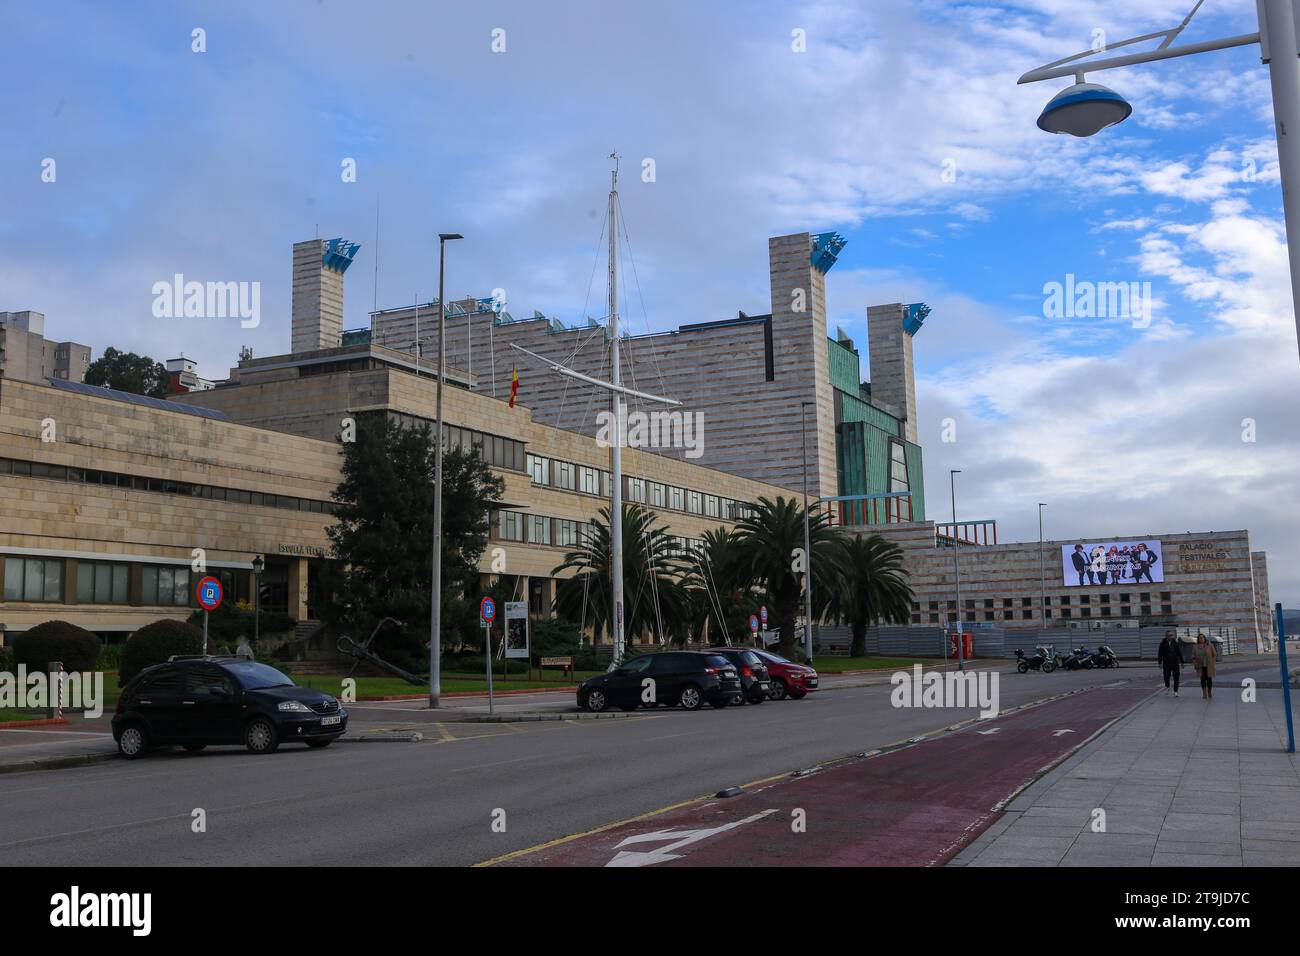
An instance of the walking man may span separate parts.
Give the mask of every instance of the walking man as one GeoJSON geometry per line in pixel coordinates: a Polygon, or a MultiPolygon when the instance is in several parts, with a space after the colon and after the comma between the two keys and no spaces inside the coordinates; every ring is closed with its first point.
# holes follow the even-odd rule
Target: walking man
{"type": "Polygon", "coordinates": [[[1203,699],[1212,699],[1212,684],[1216,669],[1216,654],[1213,646],[1208,640],[1204,633],[1199,633],[1194,653],[1194,665],[1199,673],[1203,699]]]}
{"type": "Polygon", "coordinates": [[[1167,630],[1164,637],[1159,646],[1157,659],[1163,670],[1164,681],[1167,691],[1167,695],[1178,696],[1181,668],[1184,664],[1180,644],[1176,639],[1172,630],[1167,630]],[[1172,676],[1172,691],[1169,689],[1172,676]]]}

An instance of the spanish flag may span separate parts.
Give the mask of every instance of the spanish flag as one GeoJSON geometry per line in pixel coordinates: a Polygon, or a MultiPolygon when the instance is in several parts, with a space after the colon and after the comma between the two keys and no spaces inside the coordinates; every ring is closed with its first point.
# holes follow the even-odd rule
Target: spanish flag
{"type": "Polygon", "coordinates": [[[509,404],[509,409],[515,406],[519,383],[519,378],[517,370],[517,366],[512,367],[511,389],[509,404]]]}

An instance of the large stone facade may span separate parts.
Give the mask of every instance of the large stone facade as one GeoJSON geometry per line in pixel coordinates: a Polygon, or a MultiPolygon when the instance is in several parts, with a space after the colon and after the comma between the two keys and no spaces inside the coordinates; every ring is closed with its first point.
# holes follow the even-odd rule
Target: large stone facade
{"type": "Polygon", "coordinates": [[[1257,612],[1262,579],[1266,595],[1266,562],[1262,552],[1251,552],[1248,531],[1108,536],[1108,540],[1161,542],[1164,581],[1153,582],[1063,586],[1061,547],[1075,544],[1074,540],[1044,541],[1040,552],[1038,541],[960,546],[956,568],[952,546],[938,546],[933,522],[854,530],[880,534],[902,547],[916,598],[910,623],[929,626],[950,624],[956,608],[956,585],[959,576],[962,626],[1013,628],[1161,625],[1235,627],[1240,641],[1253,646],[1260,631],[1257,612]]]}

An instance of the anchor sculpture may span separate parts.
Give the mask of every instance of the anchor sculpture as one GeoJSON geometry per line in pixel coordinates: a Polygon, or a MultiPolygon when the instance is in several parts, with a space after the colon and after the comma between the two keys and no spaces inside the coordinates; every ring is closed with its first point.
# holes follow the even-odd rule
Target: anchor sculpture
{"type": "Polygon", "coordinates": [[[390,617],[386,617],[380,620],[364,643],[359,644],[347,636],[341,636],[337,642],[338,651],[354,658],[354,663],[346,676],[350,677],[362,660],[368,661],[416,686],[424,686],[427,682],[418,676],[388,662],[370,650],[371,644],[381,629],[390,622],[400,627],[404,626],[403,622],[390,617]]]}

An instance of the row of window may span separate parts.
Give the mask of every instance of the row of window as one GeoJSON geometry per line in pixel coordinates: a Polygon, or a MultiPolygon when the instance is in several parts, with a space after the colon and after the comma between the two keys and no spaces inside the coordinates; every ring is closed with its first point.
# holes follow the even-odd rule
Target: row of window
{"type": "MultiPolygon", "coordinates": [[[[499,512],[494,535],[498,540],[571,548],[585,546],[592,532],[592,523],[503,510],[499,512]]],[[[682,557],[703,547],[703,540],[670,535],[672,556],[682,557]]]]}
{"type": "MultiPolygon", "coordinates": [[[[642,478],[625,476],[624,496],[626,501],[724,520],[737,521],[752,514],[753,510],[747,503],[716,495],[704,493],[642,478]]],[[[529,453],[527,457],[527,469],[534,485],[612,497],[612,476],[608,471],[529,453]]]]}
{"type": "MultiPolygon", "coordinates": [[[[60,558],[5,557],[3,599],[9,601],[64,603],[65,560],[60,558]]],[[[75,604],[131,604],[130,564],[123,562],[77,561],[76,568],[75,604]]],[[[195,603],[194,588],[200,575],[183,566],[143,565],[140,570],[140,592],[136,603],[143,606],[189,606],[195,603]]],[[[216,569],[206,572],[221,579],[226,595],[237,594],[235,571],[231,569],[216,569]]]]}
{"type": "MultiPolygon", "coordinates": [[[[1033,620],[1038,601],[1038,597],[1022,596],[1018,602],[1012,598],[1002,598],[999,607],[995,598],[980,599],[978,610],[976,599],[964,599],[963,617],[967,620],[1015,620],[1017,609],[1021,620],[1033,620]]],[[[1152,592],[1139,592],[1137,603],[1129,593],[1118,594],[1119,613],[1115,615],[1110,593],[1099,594],[1099,617],[1132,617],[1134,604],[1138,607],[1138,616],[1150,617],[1156,604],[1152,602],[1152,592]]],[[[1079,618],[1093,618],[1092,595],[1059,595],[1056,615],[1063,619],[1073,618],[1077,609],[1079,618]],[[1072,606],[1073,597],[1078,597],[1077,605],[1072,606]]],[[[1170,616],[1173,612],[1171,592],[1159,592],[1159,614],[1170,616]]],[[[940,601],[932,600],[928,602],[928,623],[941,623],[940,601]]],[[[920,602],[912,602],[911,623],[922,623],[920,602]]],[[[1052,597],[1046,597],[1043,619],[1053,618],[1052,597]]],[[[943,604],[948,616],[957,609],[955,600],[946,600],[943,604]]]]}
{"type": "Polygon", "coordinates": [[[133,490],[172,494],[258,506],[323,513],[334,513],[333,502],[257,492],[94,469],[86,469],[4,458],[0,458],[0,475],[41,478],[115,487],[133,490]]]}
{"type": "MultiPolygon", "coordinates": [[[[525,444],[519,441],[466,428],[444,424],[445,447],[449,450],[473,449],[491,466],[519,472],[526,471],[526,459],[525,444]]],[[[401,413],[390,413],[403,428],[432,428],[435,423],[427,418],[401,413]]]]}

